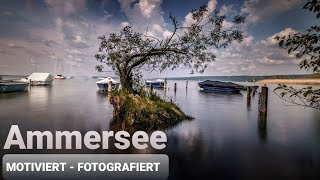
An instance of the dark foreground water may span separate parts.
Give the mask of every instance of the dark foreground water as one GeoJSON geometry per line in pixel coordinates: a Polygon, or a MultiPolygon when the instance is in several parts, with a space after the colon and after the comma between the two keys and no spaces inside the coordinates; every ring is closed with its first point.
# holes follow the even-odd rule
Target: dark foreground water
{"type": "MultiPolygon", "coordinates": [[[[150,148],[142,151],[131,148],[125,151],[120,151],[111,146],[109,150],[31,150],[19,151],[15,149],[7,151],[1,150],[1,157],[6,153],[166,153],[170,159],[170,174],[169,179],[288,179],[319,179],[320,175],[320,111],[293,106],[286,106],[272,92],[272,85],[269,91],[269,108],[266,132],[257,129],[257,108],[258,94],[252,99],[251,106],[247,106],[245,93],[234,95],[199,92],[196,81],[189,82],[189,89],[185,89],[185,81],[169,81],[169,89],[164,95],[163,91],[158,91],[164,96],[178,103],[185,112],[195,117],[194,121],[186,121],[166,131],[168,138],[167,148],[163,151],[156,151],[150,148]],[[173,82],[178,82],[178,93],[173,92],[173,82]]],[[[112,107],[109,102],[107,95],[97,92],[96,79],[70,79],[63,81],[55,81],[51,87],[33,87],[26,92],[0,94],[0,144],[2,149],[11,125],[18,124],[23,134],[27,130],[53,131],[64,130],[70,131],[77,130],[84,133],[91,130],[102,131],[119,130],[122,125],[112,120],[112,107]]]]}

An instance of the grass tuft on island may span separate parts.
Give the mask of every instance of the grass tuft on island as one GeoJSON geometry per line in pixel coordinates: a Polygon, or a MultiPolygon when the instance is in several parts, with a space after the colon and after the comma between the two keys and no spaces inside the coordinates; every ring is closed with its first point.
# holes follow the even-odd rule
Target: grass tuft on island
{"type": "Polygon", "coordinates": [[[114,108],[114,118],[118,119],[122,121],[122,129],[134,129],[134,131],[139,130],[150,131],[164,129],[169,128],[185,120],[190,120],[194,119],[194,118],[184,113],[179,106],[172,102],[167,101],[163,99],[156,93],[143,91],[138,94],[133,94],[123,90],[118,90],[111,93],[110,101],[114,108]]]}

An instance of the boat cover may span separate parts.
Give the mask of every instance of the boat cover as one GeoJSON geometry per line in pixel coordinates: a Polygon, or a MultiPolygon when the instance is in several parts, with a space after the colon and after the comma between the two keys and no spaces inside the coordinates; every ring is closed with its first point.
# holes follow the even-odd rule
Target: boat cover
{"type": "Polygon", "coordinates": [[[243,89],[244,87],[244,86],[230,82],[225,82],[217,81],[205,80],[207,81],[200,82],[199,85],[204,86],[209,86],[222,87],[231,88],[235,88],[239,89],[237,88],[243,89]]]}
{"type": "Polygon", "coordinates": [[[33,73],[26,79],[30,80],[31,79],[32,81],[36,81],[47,82],[53,81],[53,76],[49,74],[51,73],[33,73]]]}

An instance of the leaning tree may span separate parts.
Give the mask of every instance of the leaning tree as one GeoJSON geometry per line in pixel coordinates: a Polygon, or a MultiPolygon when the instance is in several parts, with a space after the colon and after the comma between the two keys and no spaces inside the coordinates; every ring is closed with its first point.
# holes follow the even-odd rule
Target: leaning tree
{"type": "Polygon", "coordinates": [[[215,49],[225,48],[234,41],[242,42],[243,38],[243,34],[240,30],[239,25],[244,22],[245,18],[241,16],[235,16],[233,19],[233,25],[227,29],[223,26],[226,19],[226,15],[221,15],[219,11],[209,12],[206,6],[202,6],[197,10],[191,11],[193,21],[187,26],[180,25],[174,16],[170,15],[170,19],[172,23],[172,32],[170,36],[162,38],[156,36],[152,36],[147,33],[143,34],[133,31],[131,27],[125,26],[119,34],[111,33],[108,38],[104,35],[98,37],[101,42],[99,49],[99,53],[95,55],[96,59],[102,64],[96,66],[97,71],[102,71],[104,67],[103,64],[110,66],[115,73],[120,77],[121,84],[123,89],[133,92],[136,84],[137,80],[141,79],[141,70],[157,70],[162,71],[167,68],[175,69],[181,65],[191,68],[201,73],[206,69],[208,63],[214,61],[216,57],[213,51],[215,49]]]}

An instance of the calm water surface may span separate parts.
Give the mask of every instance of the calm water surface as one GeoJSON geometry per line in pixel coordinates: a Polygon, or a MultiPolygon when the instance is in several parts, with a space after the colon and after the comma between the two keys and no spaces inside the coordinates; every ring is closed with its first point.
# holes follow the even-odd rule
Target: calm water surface
{"type": "MultiPolygon", "coordinates": [[[[169,91],[157,91],[164,97],[172,100],[179,104],[186,113],[195,117],[194,121],[186,121],[166,131],[168,138],[167,148],[163,151],[156,151],[152,149],[141,151],[132,148],[126,151],[119,151],[114,148],[107,150],[36,150],[18,151],[14,149],[0,152],[2,157],[5,153],[167,153],[170,159],[170,179],[194,178],[201,179],[315,179],[319,179],[320,175],[320,111],[293,106],[287,106],[271,92],[274,86],[270,86],[267,127],[266,131],[262,131],[257,128],[257,108],[258,94],[253,98],[250,106],[247,105],[245,92],[234,95],[199,92],[196,81],[189,81],[189,88],[185,89],[185,81],[168,81],[169,91]],[[173,92],[173,82],[178,82],[178,93],[173,92]]],[[[2,149],[11,125],[18,124],[23,134],[27,130],[47,130],[51,131],[64,130],[70,131],[77,130],[84,133],[91,130],[99,131],[118,130],[122,126],[112,120],[112,108],[106,95],[97,91],[95,79],[70,79],[62,81],[55,81],[51,87],[33,87],[26,92],[0,94],[0,144],[2,149]]]]}

